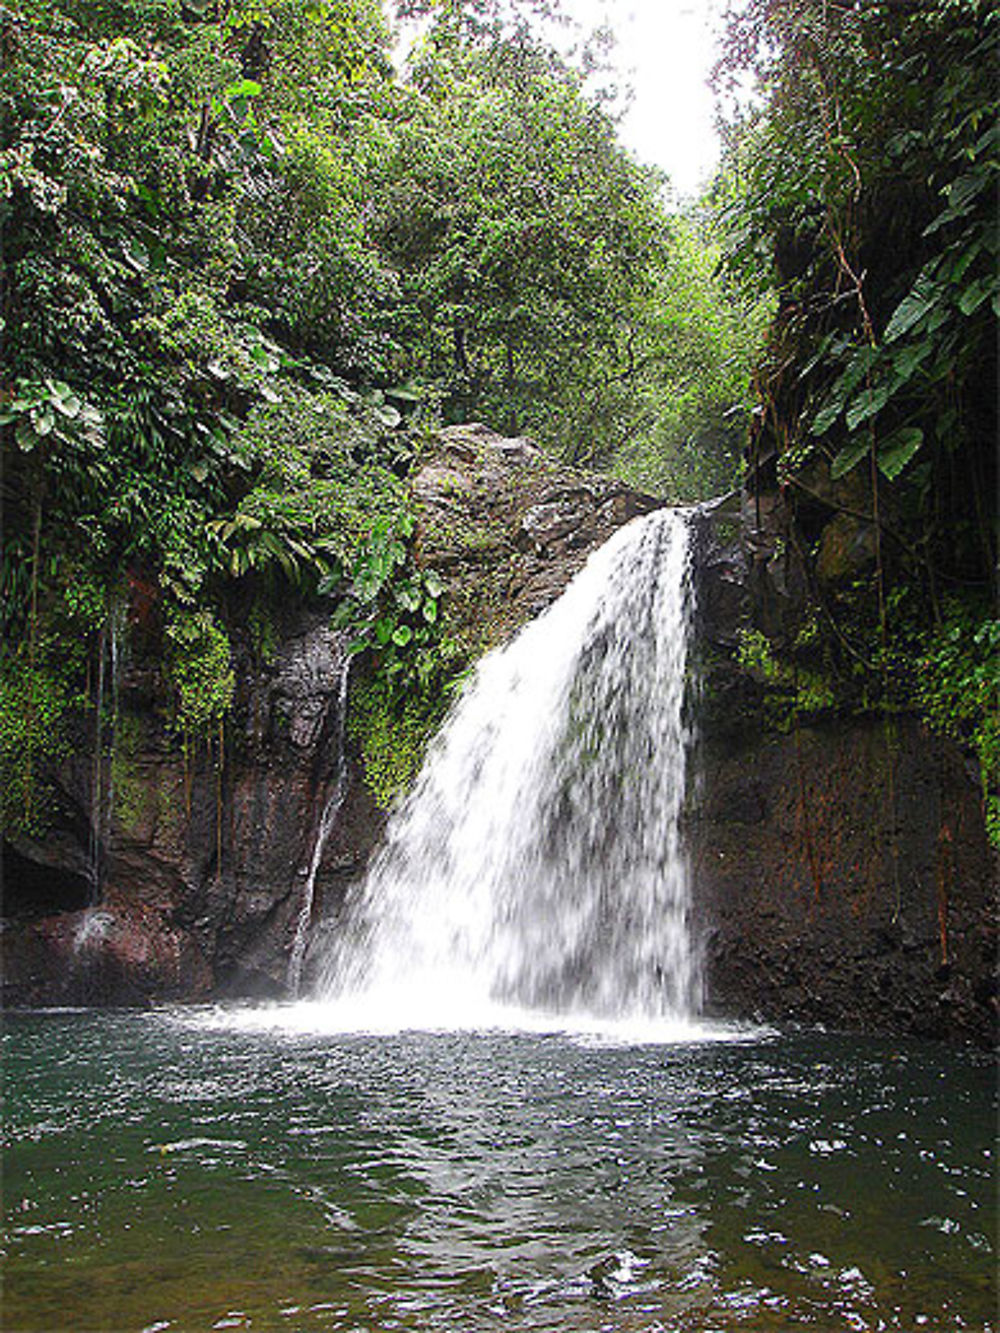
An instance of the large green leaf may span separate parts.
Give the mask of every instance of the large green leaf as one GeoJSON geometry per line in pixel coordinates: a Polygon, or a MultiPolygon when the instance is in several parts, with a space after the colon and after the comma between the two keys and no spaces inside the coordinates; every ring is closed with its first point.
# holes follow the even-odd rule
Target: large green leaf
{"type": "Polygon", "coordinates": [[[885,404],[890,397],[891,389],[889,383],[883,383],[872,388],[867,388],[854,398],[846,413],[846,423],[849,431],[853,432],[859,425],[877,414],[885,404]]]}
{"type": "Polygon", "coordinates": [[[981,169],[959,178],[949,186],[945,192],[948,202],[947,208],[933,220],[925,230],[924,235],[929,236],[947,224],[965,216],[970,212],[973,201],[986,189],[994,184],[993,172],[989,170],[981,169]]]}
{"type": "Polygon", "coordinates": [[[33,428],[29,419],[25,416],[19,419],[15,428],[15,439],[20,451],[26,453],[33,451],[39,441],[39,437],[33,428]]]}
{"type": "Polygon", "coordinates": [[[885,331],[884,342],[889,343],[902,336],[915,326],[932,307],[942,299],[942,288],[929,275],[921,273],[908,295],[897,306],[885,331]]]}
{"type": "Polygon", "coordinates": [[[830,474],[832,479],[837,480],[853,469],[869,450],[869,442],[865,435],[851,440],[836,456],[831,465],[830,474]]]}
{"type": "Polygon", "coordinates": [[[959,308],[964,316],[969,316],[993,294],[997,288],[996,280],[992,275],[971,284],[963,292],[958,302],[959,308]]]}
{"type": "Polygon", "coordinates": [[[898,388],[911,378],[926,358],[934,349],[934,344],[928,337],[918,342],[904,344],[893,351],[892,358],[892,367],[894,379],[894,387],[898,388]]]}
{"type": "Polygon", "coordinates": [[[896,478],[919,449],[923,441],[923,431],[916,427],[905,427],[896,431],[879,445],[877,452],[877,463],[880,471],[891,481],[896,478]]]}
{"type": "Polygon", "coordinates": [[[856,351],[844,371],[835,383],[815,416],[811,429],[813,435],[822,435],[831,426],[849,401],[854,391],[871,369],[875,361],[876,349],[866,345],[856,351]]]}

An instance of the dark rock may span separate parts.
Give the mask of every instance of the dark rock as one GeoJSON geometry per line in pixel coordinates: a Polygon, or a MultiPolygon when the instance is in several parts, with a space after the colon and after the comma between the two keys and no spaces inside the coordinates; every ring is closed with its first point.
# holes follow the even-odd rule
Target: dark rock
{"type": "MultiPolygon", "coordinates": [[[[230,995],[271,996],[283,993],[321,815],[334,790],[339,770],[339,694],[345,647],[325,613],[302,605],[288,607],[273,660],[262,666],[244,644],[237,663],[238,692],[224,767],[203,750],[186,763],[162,721],[162,681],[148,659],[131,664],[124,681],[119,708],[137,739],[114,816],[92,857],[91,766],[84,736],[77,756],[53,774],[58,796],[55,819],[44,837],[5,844],[4,1001],[9,1004],[143,1004],[152,1000],[230,995]],[[94,871],[99,869],[99,902],[83,911],[94,890],[94,871]]],[[[617,482],[554,466],[529,440],[504,438],[479,423],[448,428],[418,462],[409,481],[419,515],[416,543],[419,560],[447,575],[451,622],[476,652],[500,641],[556,598],[593,549],[623,523],[659,503],[617,482]],[[517,549],[525,534],[534,532],[527,551],[517,549]]],[[[349,741],[347,793],[319,860],[314,899],[330,914],[363,871],[386,821],[363,784],[349,741]]]]}
{"type": "Polygon", "coordinates": [[[901,1033],[988,1044],[995,1038],[995,860],[982,829],[978,787],[969,782],[959,755],[951,743],[929,737],[915,721],[900,718],[891,750],[881,720],[839,718],[779,736],[763,727],[705,734],[699,759],[701,796],[687,818],[699,928],[702,934],[710,1006],[717,1012],[901,1033]]]}
{"type": "Polygon", "coordinates": [[[844,513],[837,513],[823,529],[816,561],[816,576],[823,585],[843,584],[856,579],[874,568],[877,550],[876,530],[873,524],[844,513]]]}

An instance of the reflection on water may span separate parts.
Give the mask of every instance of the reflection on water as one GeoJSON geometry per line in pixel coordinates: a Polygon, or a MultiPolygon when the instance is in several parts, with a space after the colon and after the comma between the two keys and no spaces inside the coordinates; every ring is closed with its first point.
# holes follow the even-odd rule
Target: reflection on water
{"type": "Polygon", "coordinates": [[[7,1230],[4,1329],[173,1330],[240,1328],[304,1330],[678,1330],[984,1330],[993,1328],[996,1224],[991,1155],[995,1125],[994,1071],[987,1057],[918,1043],[889,1043],[813,1033],[736,1033],[738,1040],[658,1044],[598,1035],[514,1031],[356,1034],[320,1032],[301,1010],[6,1016],[5,1202],[7,1230]]]}

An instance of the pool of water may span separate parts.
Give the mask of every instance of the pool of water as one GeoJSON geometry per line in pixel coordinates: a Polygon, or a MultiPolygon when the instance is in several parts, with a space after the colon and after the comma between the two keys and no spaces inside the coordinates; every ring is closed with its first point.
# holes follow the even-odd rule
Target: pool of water
{"type": "Polygon", "coordinates": [[[522,1031],[350,1034],[319,1030],[287,1013],[179,1009],[142,1013],[12,1013],[5,1016],[4,1330],[393,1330],[780,1331],[993,1329],[996,1304],[995,1069],[988,1056],[929,1044],[870,1040],[808,1031],[695,1033],[685,1041],[638,1041],[625,1035],[522,1031]]]}

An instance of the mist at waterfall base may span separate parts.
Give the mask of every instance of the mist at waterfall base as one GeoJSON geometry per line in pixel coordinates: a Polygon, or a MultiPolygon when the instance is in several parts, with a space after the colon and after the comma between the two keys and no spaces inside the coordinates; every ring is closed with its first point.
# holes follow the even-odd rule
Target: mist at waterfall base
{"type": "Polygon", "coordinates": [[[690,885],[680,830],[690,744],[687,669],[691,616],[688,521],[683,512],[663,510],[631,522],[594,554],[560,599],[505,647],[484,659],[436,741],[413,792],[390,823],[386,842],[366,880],[313,947],[320,960],[317,1002],[281,1020],[330,1030],[515,1026],[613,1030],[674,1039],[705,1035],[696,1020],[701,996],[697,951],[689,936],[690,885]]]}
{"type": "Polygon", "coordinates": [[[470,1333],[507,1329],[576,1333],[789,1333],[793,1330],[991,1330],[995,1309],[994,1063],[987,1055],[924,1043],[702,1022],[698,952],[687,931],[690,887],[679,830],[691,736],[685,702],[689,600],[684,519],[664,513],[627,528],[601,550],[563,597],[509,648],[486,659],[448,724],[366,883],[304,953],[321,839],[340,809],[341,773],[335,772],[317,828],[289,972],[319,975],[314,999],[284,1006],[167,1008],[144,1014],[73,1011],[7,1014],[4,1027],[4,1330],[159,1333],[232,1328],[470,1333]]]}

